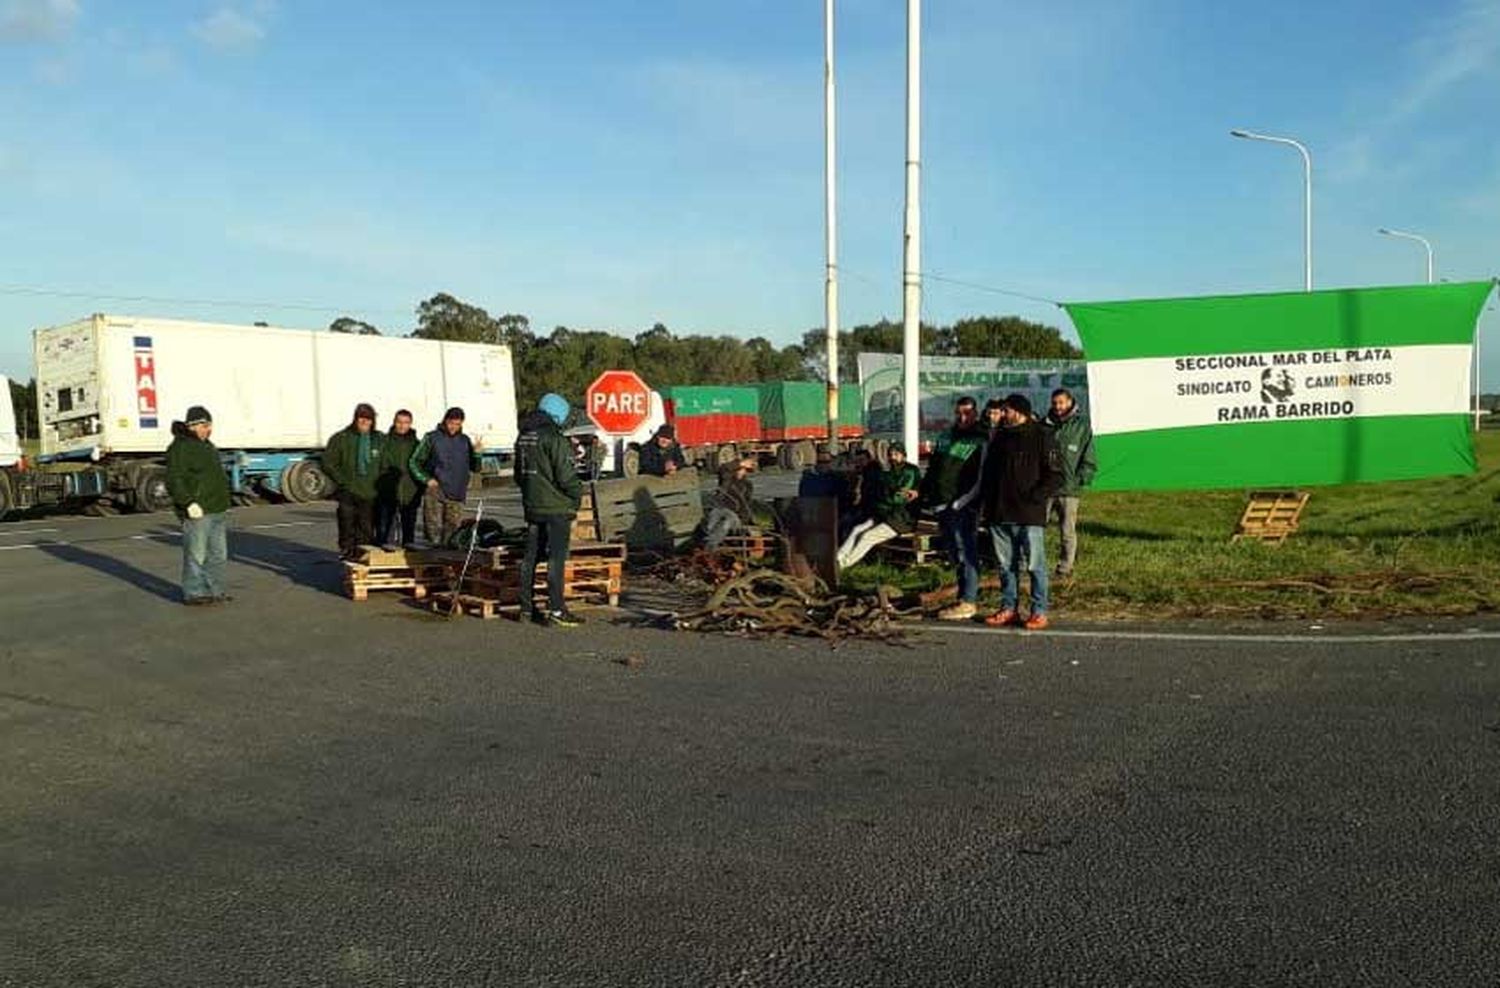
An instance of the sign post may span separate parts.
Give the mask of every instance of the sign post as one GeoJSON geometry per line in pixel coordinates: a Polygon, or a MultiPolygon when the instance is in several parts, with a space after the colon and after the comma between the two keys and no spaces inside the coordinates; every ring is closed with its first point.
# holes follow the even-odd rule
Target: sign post
{"type": "Polygon", "coordinates": [[[650,390],[635,372],[624,370],[610,370],[602,373],[588,388],[586,394],[586,409],[588,417],[605,435],[616,436],[628,435],[639,429],[647,420],[650,414],[650,390]]]}

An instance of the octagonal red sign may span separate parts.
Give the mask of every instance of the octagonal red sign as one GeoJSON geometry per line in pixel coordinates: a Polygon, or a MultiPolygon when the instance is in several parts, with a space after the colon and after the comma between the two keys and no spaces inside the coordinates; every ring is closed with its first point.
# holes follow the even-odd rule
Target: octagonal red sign
{"type": "Polygon", "coordinates": [[[627,435],[639,429],[650,415],[650,392],[647,386],[635,372],[623,370],[612,370],[603,372],[586,391],[586,409],[589,419],[604,433],[610,435],[627,435]]]}

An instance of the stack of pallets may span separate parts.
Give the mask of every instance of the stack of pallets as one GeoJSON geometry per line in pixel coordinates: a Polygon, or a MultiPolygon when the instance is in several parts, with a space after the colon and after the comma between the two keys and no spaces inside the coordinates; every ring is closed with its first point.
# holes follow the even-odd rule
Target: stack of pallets
{"type": "MultiPolygon", "coordinates": [[[[520,572],[524,548],[508,545],[476,551],[462,585],[451,592],[434,595],[432,606],[435,611],[452,610],[457,599],[457,609],[485,618],[494,618],[507,611],[518,611],[521,603],[520,572]]],[[[617,606],[623,586],[623,574],[627,551],[622,543],[583,542],[571,547],[565,570],[565,596],[567,600],[617,606]]],[[[547,583],[548,562],[538,564],[532,598],[544,606],[547,583]]]]}
{"type": "Polygon", "coordinates": [[[371,591],[396,590],[410,591],[419,600],[434,591],[447,591],[452,581],[449,565],[432,554],[419,550],[385,549],[373,546],[363,546],[359,558],[344,563],[343,590],[354,601],[365,601],[371,591]]]}
{"type": "Polygon", "coordinates": [[[922,519],[911,533],[901,535],[879,546],[875,551],[893,564],[904,565],[920,565],[942,561],[945,554],[937,522],[922,519]]]}

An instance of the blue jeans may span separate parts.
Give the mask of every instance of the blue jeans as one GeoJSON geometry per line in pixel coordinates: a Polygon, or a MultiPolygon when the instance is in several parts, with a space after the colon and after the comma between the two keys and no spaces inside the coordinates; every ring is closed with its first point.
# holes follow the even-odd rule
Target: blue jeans
{"type": "Polygon", "coordinates": [[[1047,612],[1049,581],[1045,555],[1045,527],[1000,523],[991,525],[991,535],[1002,581],[1002,610],[1015,610],[1018,602],[1019,576],[1024,562],[1031,579],[1031,615],[1042,614],[1047,612]]]}
{"type": "Polygon", "coordinates": [[[206,514],[200,519],[183,518],[183,552],[182,591],[185,599],[225,595],[225,573],[227,561],[227,513],[206,514]]]}
{"type": "Polygon", "coordinates": [[[945,542],[950,560],[957,569],[958,599],[962,602],[974,603],[977,599],[979,584],[977,534],[977,511],[972,509],[942,511],[937,517],[941,533],[945,542]]]}

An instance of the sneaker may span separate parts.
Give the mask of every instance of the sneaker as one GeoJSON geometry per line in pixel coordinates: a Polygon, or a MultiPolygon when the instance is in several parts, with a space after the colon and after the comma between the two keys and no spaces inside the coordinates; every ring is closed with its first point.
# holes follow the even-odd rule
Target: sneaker
{"type": "Polygon", "coordinates": [[[1024,622],[1024,628],[1029,631],[1040,631],[1046,629],[1050,623],[1045,613],[1034,613],[1024,622]]]}
{"type": "Polygon", "coordinates": [[[545,616],[545,624],[549,627],[570,628],[577,627],[583,623],[581,619],[566,609],[562,611],[548,612],[545,616]]]}
{"type": "Polygon", "coordinates": [[[961,601],[941,610],[938,614],[939,620],[954,621],[972,620],[977,614],[977,608],[973,602],[961,601]]]}
{"type": "Polygon", "coordinates": [[[992,627],[1006,627],[1019,623],[1017,611],[1010,608],[1004,608],[988,616],[985,620],[986,625],[992,627]]]}

